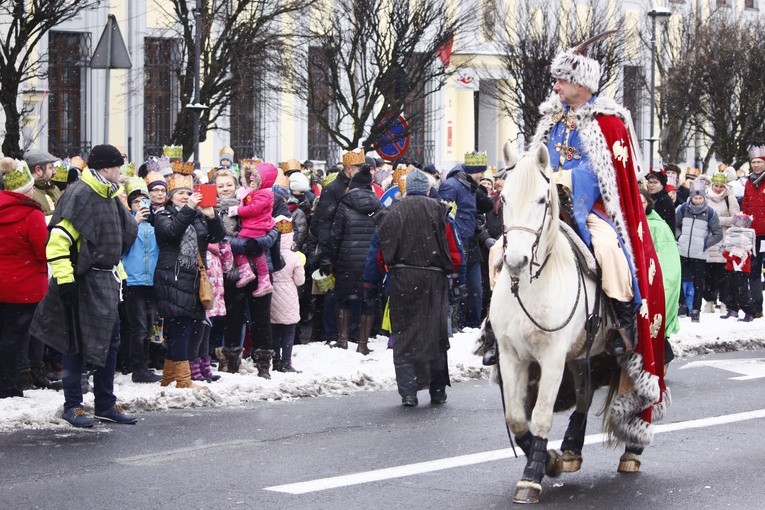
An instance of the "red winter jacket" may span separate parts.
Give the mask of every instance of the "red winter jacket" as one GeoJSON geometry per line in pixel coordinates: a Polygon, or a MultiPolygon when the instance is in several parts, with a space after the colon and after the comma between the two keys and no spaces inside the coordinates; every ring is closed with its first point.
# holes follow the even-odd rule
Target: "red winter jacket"
{"type": "Polygon", "coordinates": [[[48,233],[43,212],[39,204],[32,199],[18,193],[7,191],[0,191],[0,302],[6,303],[27,304],[40,302],[46,293],[48,285],[46,254],[46,239],[48,233]]]}
{"type": "Polygon", "coordinates": [[[751,178],[746,180],[741,210],[746,214],[754,216],[751,227],[755,230],[756,237],[765,236],[765,182],[761,182],[757,188],[752,184],[751,178]]]}

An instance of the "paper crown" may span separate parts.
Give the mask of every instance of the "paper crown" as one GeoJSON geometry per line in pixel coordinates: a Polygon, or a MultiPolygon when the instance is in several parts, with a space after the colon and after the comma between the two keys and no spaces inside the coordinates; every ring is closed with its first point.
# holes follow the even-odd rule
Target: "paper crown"
{"type": "Polygon", "coordinates": [[[686,170],[686,179],[694,179],[700,175],[701,175],[701,171],[699,168],[691,167],[687,167],[686,170]]]}
{"type": "Polygon", "coordinates": [[[726,174],[721,172],[718,172],[713,175],[711,180],[712,184],[721,185],[726,185],[728,180],[726,174]]]}
{"type": "Polygon", "coordinates": [[[300,162],[296,159],[293,158],[284,163],[285,166],[282,169],[285,173],[295,171],[299,171],[301,170],[301,166],[300,162]]]}
{"type": "Polygon", "coordinates": [[[153,189],[156,185],[164,186],[165,189],[167,189],[167,182],[162,174],[157,171],[151,171],[146,174],[145,181],[149,190],[153,189]]]}
{"type": "Polygon", "coordinates": [[[139,192],[143,195],[148,198],[149,194],[146,182],[139,177],[135,176],[128,179],[125,184],[125,191],[128,196],[135,192],[139,192]]]}
{"type": "Polygon", "coordinates": [[[33,188],[34,180],[26,162],[22,160],[16,160],[12,158],[7,157],[0,159],[0,173],[2,173],[2,180],[5,190],[24,194],[33,188]]]}
{"type": "Polygon", "coordinates": [[[360,148],[356,148],[355,150],[343,152],[342,161],[343,165],[348,166],[359,166],[364,165],[365,161],[365,156],[363,150],[360,148]]]}
{"type": "Polygon", "coordinates": [[[706,188],[706,183],[704,179],[694,179],[689,185],[691,195],[697,194],[704,195],[706,188]]]}
{"type": "Polygon", "coordinates": [[[748,150],[748,156],[750,160],[757,159],[765,159],[765,144],[760,146],[750,146],[748,150]]]}
{"type": "Polygon", "coordinates": [[[263,162],[262,160],[256,157],[257,158],[251,159],[243,159],[240,161],[241,165],[248,165],[254,167],[263,162]]]}
{"type": "Polygon", "coordinates": [[[186,189],[193,190],[194,186],[194,180],[192,175],[187,175],[179,174],[175,173],[167,179],[168,190],[168,194],[170,194],[174,191],[178,189],[186,189]]]}
{"type": "Polygon", "coordinates": [[[66,183],[68,179],[69,169],[63,162],[59,160],[54,163],[54,173],[51,179],[52,182],[66,183]]]}
{"type": "Polygon", "coordinates": [[[129,162],[124,165],[121,169],[121,173],[126,176],[128,177],[132,177],[136,176],[135,168],[135,164],[133,162],[129,162]]]}
{"type": "Polygon", "coordinates": [[[184,162],[176,161],[172,163],[172,167],[173,173],[184,175],[193,175],[194,169],[194,164],[191,162],[184,162]]]}
{"type": "Polygon", "coordinates": [[[276,228],[280,233],[284,234],[293,232],[293,227],[292,220],[282,215],[280,215],[274,218],[276,228]]]}
{"type": "Polygon", "coordinates": [[[169,145],[171,146],[163,146],[163,156],[172,159],[183,159],[183,147],[181,146],[169,145]]]}
{"type": "Polygon", "coordinates": [[[81,156],[75,156],[70,159],[69,164],[74,167],[80,170],[80,171],[84,170],[86,166],[86,163],[81,156]]]}
{"type": "Polygon", "coordinates": [[[488,167],[488,157],[485,151],[481,152],[473,151],[465,154],[464,162],[464,166],[469,167],[488,167]]]}

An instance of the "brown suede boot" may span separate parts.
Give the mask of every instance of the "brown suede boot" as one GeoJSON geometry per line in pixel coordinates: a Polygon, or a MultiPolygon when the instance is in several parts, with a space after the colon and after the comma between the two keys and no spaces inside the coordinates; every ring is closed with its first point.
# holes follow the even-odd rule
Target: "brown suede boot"
{"type": "Polygon", "coordinates": [[[273,350],[261,349],[253,350],[252,358],[258,370],[258,376],[267,379],[271,379],[270,371],[271,362],[273,354],[273,350]]]}
{"type": "Polygon", "coordinates": [[[225,354],[224,355],[223,347],[217,347],[214,352],[216,357],[218,361],[218,372],[228,372],[228,360],[225,354]]]}
{"type": "Polygon", "coordinates": [[[337,333],[338,333],[337,340],[331,344],[331,347],[346,349],[348,348],[348,335],[350,324],[350,310],[338,308],[336,311],[337,333]]]}
{"type": "Polygon", "coordinates": [[[193,382],[192,383],[190,366],[188,361],[177,361],[176,364],[175,378],[176,376],[176,387],[181,388],[197,390],[203,390],[208,388],[206,386],[197,384],[193,382]]]}
{"type": "Polygon", "coordinates": [[[374,319],[374,315],[361,315],[359,321],[359,334],[356,352],[366,355],[374,351],[368,348],[368,341],[371,331],[374,319]]]}
{"type": "Polygon", "coordinates": [[[160,381],[161,386],[165,387],[176,381],[176,362],[170,360],[166,358],[164,362],[163,370],[163,374],[161,382],[160,381]]]}

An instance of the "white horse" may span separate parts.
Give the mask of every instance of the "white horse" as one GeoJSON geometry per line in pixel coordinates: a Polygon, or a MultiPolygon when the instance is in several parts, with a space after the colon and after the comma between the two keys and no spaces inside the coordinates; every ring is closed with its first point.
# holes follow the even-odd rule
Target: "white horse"
{"type": "Polygon", "coordinates": [[[560,229],[558,196],[555,184],[550,181],[552,173],[546,148],[541,145],[522,156],[513,170],[508,173],[502,193],[504,225],[502,267],[492,295],[489,320],[498,342],[500,376],[504,398],[506,422],[528,459],[521,481],[517,484],[513,502],[532,503],[538,502],[544,473],[552,476],[580,469],[586,417],[592,398],[593,383],[590,379],[586,354],[596,355],[604,351],[604,335],[595,333],[589,350],[586,346],[585,324],[596,303],[597,282],[586,274],[579,265],[571,244],[560,229]],[[573,415],[561,449],[563,454],[547,450],[548,435],[551,428],[555,402],[567,362],[576,387],[577,409],[573,415]],[[532,362],[538,363],[540,370],[536,402],[529,416],[527,412],[529,373],[532,362]]]}

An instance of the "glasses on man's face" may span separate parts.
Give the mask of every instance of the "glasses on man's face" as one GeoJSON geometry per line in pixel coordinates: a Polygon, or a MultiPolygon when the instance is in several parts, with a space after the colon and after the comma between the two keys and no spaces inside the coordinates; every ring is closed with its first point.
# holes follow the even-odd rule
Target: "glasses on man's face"
{"type": "Polygon", "coordinates": [[[166,193],[165,189],[163,188],[158,188],[150,190],[150,193],[154,193],[157,194],[162,193],[166,193]]]}

